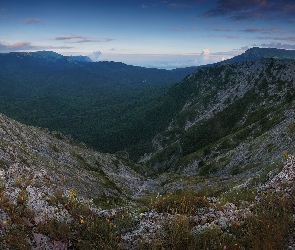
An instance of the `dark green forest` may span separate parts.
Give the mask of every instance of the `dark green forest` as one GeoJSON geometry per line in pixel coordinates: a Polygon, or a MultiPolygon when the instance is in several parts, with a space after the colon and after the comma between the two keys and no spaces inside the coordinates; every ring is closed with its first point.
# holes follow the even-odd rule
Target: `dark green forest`
{"type": "Polygon", "coordinates": [[[65,57],[53,52],[37,52],[35,53],[16,53],[0,54],[0,112],[26,124],[48,128],[52,131],[59,131],[85,143],[89,146],[103,152],[114,152],[127,149],[134,155],[138,155],[149,146],[145,142],[166,126],[175,110],[174,106],[178,105],[173,99],[163,100],[162,96],[176,83],[195,70],[195,67],[171,70],[167,70],[137,67],[115,62],[88,62],[80,58],[76,61],[74,57],[65,57]],[[170,108],[163,110],[162,101],[170,103],[170,108]]]}

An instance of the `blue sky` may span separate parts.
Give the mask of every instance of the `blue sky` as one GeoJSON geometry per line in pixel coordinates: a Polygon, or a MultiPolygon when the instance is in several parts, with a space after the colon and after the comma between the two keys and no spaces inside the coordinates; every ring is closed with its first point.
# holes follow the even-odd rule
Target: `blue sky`
{"type": "Polygon", "coordinates": [[[52,50],[65,55],[88,55],[95,60],[120,61],[130,64],[148,67],[169,68],[192,66],[220,61],[242,53],[248,48],[255,46],[295,49],[295,0],[178,0],[161,1],[155,0],[36,0],[0,0],[0,52],[52,50]]]}

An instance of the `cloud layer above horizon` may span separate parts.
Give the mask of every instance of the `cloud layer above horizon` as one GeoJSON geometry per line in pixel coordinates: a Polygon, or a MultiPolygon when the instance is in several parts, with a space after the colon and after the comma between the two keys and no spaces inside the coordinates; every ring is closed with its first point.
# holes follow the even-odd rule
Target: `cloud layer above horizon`
{"type": "Polygon", "coordinates": [[[106,60],[121,61],[131,64],[143,66],[168,68],[186,66],[192,66],[214,62],[229,58],[241,53],[246,49],[254,46],[290,49],[295,49],[295,0],[251,0],[247,1],[233,0],[195,0],[163,1],[151,0],[147,1],[129,0],[100,0],[96,1],[88,0],[56,1],[40,0],[2,0],[0,4],[0,53],[20,51],[52,50],[65,55],[90,55],[96,60],[106,60]]]}

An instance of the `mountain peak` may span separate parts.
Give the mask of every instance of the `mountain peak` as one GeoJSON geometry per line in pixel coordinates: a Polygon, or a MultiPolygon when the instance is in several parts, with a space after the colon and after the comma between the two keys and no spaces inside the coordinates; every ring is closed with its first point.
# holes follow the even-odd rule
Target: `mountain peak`
{"type": "Polygon", "coordinates": [[[36,51],[38,52],[33,52],[30,54],[35,55],[39,55],[41,57],[51,59],[59,59],[63,57],[64,56],[53,51],[36,51]]]}
{"type": "Polygon", "coordinates": [[[293,50],[289,50],[273,48],[264,48],[255,47],[248,49],[243,55],[245,56],[243,57],[256,58],[279,58],[294,59],[295,57],[295,51],[293,50]]]}
{"type": "Polygon", "coordinates": [[[244,57],[249,57],[253,58],[251,57],[261,58],[262,55],[261,51],[263,50],[258,47],[254,47],[252,48],[251,48],[245,51],[244,53],[244,57]]]}
{"type": "Polygon", "coordinates": [[[273,48],[264,48],[254,47],[247,50],[242,54],[222,62],[232,62],[230,63],[237,62],[241,62],[247,60],[254,60],[266,58],[270,58],[287,59],[295,59],[295,50],[289,50],[273,48]]]}

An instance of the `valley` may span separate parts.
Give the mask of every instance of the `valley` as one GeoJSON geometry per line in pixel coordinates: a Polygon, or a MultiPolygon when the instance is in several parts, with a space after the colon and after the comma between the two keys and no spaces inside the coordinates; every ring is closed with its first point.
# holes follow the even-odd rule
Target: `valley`
{"type": "Polygon", "coordinates": [[[0,62],[2,66],[0,70],[1,81],[0,90],[1,97],[0,106],[3,113],[26,124],[38,126],[68,134],[77,139],[100,151],[114,153],[130,147],[136,148],[135,144],[141,144],[153,136],[154,130],[158,131],[164,126],[160,122],[149,128],[145,121],[145,114],[150,109],[151,103],[167,91],[170,87],[195,70],[195,67],[171,70],[171,71],[130,66],[122,63],[108,62],[95,62],[75,61],[73,57],[65,57],[53,52],[36,52],[34,53],[9,53],[0,55],[0,62]]]}
{"type": "Polygon", "coordinates": [[[252,48],[235,58],[215,64],[169,71],[136,67],[114,62],[88,62],[86,58],[64,57],[54,52],[12,53],[0,55],[0,135],[0,167],[2,171],[0,194],[0,249],[7,249],[295,249],[294,221],[295,171],[294,143],[295,137],[295,68],[294,51],[252,48]]]}

